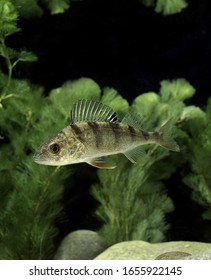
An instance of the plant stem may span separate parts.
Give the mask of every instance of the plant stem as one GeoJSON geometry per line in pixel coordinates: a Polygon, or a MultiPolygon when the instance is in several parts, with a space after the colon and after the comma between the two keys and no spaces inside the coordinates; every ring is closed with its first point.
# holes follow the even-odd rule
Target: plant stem
{"type": "Polygon", "coordinates": [[[3,91],[3,93],[1,99],[5,99],[4,98],[9,88],[11,82],[13,66],[8,53],[7,50],[6,44],[5,43],[5,39],[3,35],[1,33],[0,40],[0,41],[2,45],[2,56],[5,58],[7,67],[8,69],[8,76],[6,85],[3,91]]]}

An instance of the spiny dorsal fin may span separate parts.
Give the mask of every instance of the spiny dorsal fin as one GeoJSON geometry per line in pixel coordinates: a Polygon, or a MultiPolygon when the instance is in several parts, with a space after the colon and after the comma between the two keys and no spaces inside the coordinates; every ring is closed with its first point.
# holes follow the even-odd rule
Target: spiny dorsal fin
{"type": "Polygon", "coordinates": [[[106,105],[101,103],[102,102],[91,100],[81,100],[77,102],[76,102],[73,107],[70,113],[70,124],[76,123],[79,122],[111,122],[115,123],[118,122],[116,112],[114,112],[111,108],[106,105]]]}
{"type": "Polygon", "coordinates": [[[124,123],[137,129],[140,130],[142,129],[141,125],[141,121],[140,121],[141,119],[138,113],[137,113],[131,111],[127,112],[127,113],[122,120],[121,123],[124,123]]]}

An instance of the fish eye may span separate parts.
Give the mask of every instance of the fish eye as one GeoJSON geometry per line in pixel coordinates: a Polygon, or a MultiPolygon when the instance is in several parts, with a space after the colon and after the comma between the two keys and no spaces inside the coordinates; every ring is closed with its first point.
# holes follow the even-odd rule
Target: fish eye
{"type": "Polygon", "coordinates": [[[60,148],[59,144],[55,143],[53,144],[51,144],[50,147],[51,152],[55,154],[59,153],[60,149],[60,148]]]}

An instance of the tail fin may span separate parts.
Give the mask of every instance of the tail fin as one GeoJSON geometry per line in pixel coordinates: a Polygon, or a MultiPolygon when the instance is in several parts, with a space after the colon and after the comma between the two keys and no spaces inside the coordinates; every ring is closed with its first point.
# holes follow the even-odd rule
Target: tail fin
{"type": "Polygon", "coordinates": [[[173,128],[173,123],[172,119],[170,119],[163,125],[162,126],[159,131],[160,140],[159,141],[160,146],[161,146],[172,151],[179,152],[180,150],[180,149],[177,143],[173,140],[172,136],[173,128]]]}

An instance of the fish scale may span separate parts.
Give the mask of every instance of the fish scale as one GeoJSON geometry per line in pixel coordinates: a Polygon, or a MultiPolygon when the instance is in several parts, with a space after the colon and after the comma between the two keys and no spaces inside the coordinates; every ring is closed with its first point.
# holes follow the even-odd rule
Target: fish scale
{"type": "Polygon", "coordinates": [[[86,145],[89,152],[93,152],[95,148],[104,153],[109,152],[112,154],[123,149],[128,149],[131,145],[136,146],[140,145],[140,137],[142,137],[141,133],[127,125],[118,123],[94,122],[89,122],[87,123],[77,123],[77,133],[75,128],[74,130],[79,141],[80,141],[86,145]],[[81,135],[84,135],[82,140],[81,135]],[[131,144],[131,139],[133,140],[131,144]]]}

